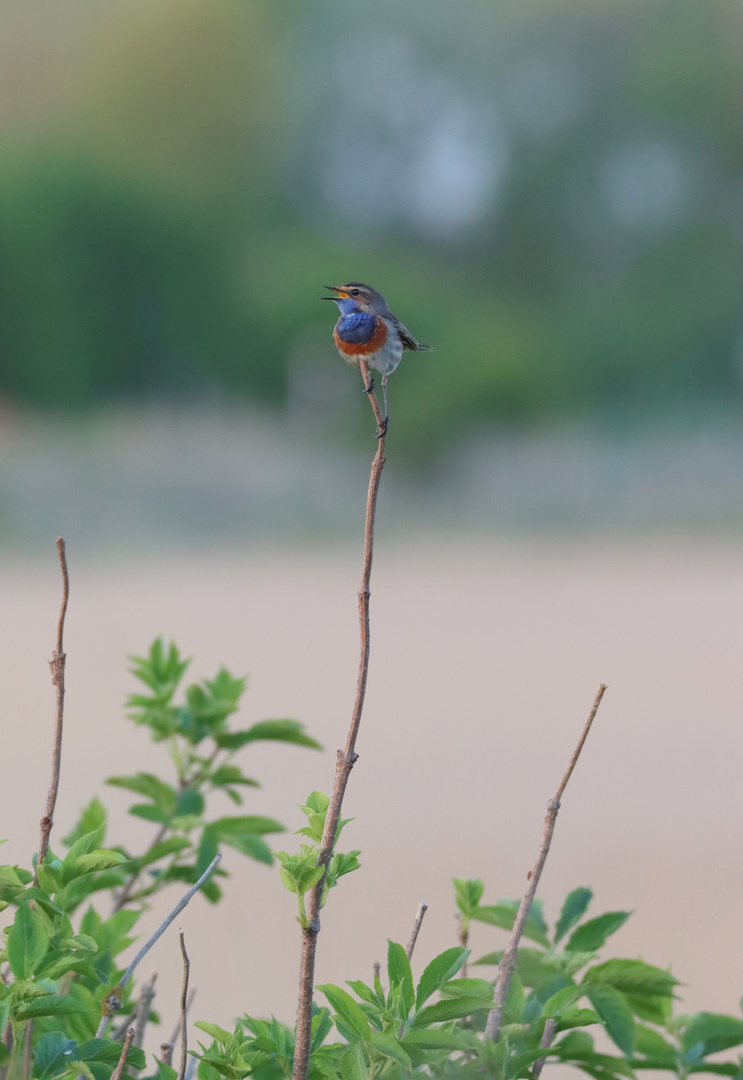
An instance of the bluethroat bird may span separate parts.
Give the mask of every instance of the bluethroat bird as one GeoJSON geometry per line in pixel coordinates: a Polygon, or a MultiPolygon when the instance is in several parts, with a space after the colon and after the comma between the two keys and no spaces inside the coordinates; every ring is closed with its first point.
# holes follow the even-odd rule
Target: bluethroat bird
{"type": "MultiPolygon", "coordinates": [[[[324,286],[336,295],[321,298],[333,300],[338,305],[339,317],[334,327],[333,336],[337,349],[348,363],[358,364],[361,359],[372,369],[382,374],[382,383],[385,411],[385,425],[389,419],[387,392],[387,376],[398,367],[405,350],[418,351],[430,351],[432,347],[418,342],[399,319],[391,312],[384,297],[371,287],[359,282],[351,282],[338,287],[324,286]]],[[[370,394],[374,387],[373,376],[365,392],[370,394]]]]}

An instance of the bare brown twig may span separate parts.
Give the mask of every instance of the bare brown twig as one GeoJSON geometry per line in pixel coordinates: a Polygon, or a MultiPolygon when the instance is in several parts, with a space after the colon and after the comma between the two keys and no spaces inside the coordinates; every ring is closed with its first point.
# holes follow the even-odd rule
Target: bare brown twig
{"type": "MultiPolygon", "coordinates": [[[[555,1035],[557,1027],[557,1022],[553,1017],[546,1020],[542,1038],[540,1041],[540,1048],[547,1050],[551,1045],[555,1035]]],[[[535,1061],[532,1071],[532,1076],[533,1080],[538,1080],[539,1077],[546,1061],[546,1054],[535,1061]]]]}
{"type": "Polygon", "coordinates": [[[129,1028],[127,1033],[118,1063],[111,1076],[111,1080],[121,1080],[125,1066],[127,1056],[133,1040],[135,1036],[135,1032],[134,1028],[129,1028]]]}
{"type": "Polygon", "coordinates": [[[174,1046],[172,1042],[168,1042],[160,1044],[161,1058],[164,1065],[172,1066],[172,1062],[174,1046]]]}
{"type": "Polygon", "coordinates": [[[45,812],[40,823],[40,835],[37,865],[45,860],[48,851],[50,835],[52,829],[60,778],[65,686],[64,681],[66,656],[63,650],[63,632],[69,597],[69,578],[66,557],[65,541],[60,537],[55,540],[63,579],[63,595],[57,628],[56,644],[50,664],[52,680],[56,693],[55,725],[52,762],[52,771],[45,812]]]}
{"type": "Polygon", "coordinates": [[[412,924],[405,951],[409,961],[413,952],[423,919],[429,905],[423,900],[419,905],[412,924]]]}
{"type": "Polygon", "coordinates": [[[181,1040],[181,1056],[178,1076],[178,1080],[184,1080],[187,1062],[187,1010],[190,961],[186,950],[183,930],[179,934],[181,952],[183,961],[183,978],[180,1009],[181,1013],[180,1032],[181,1040]]]}
{"type": "MultiPolygon", "coordinates": [[[[180,1016],[171,1035],[169,1041],[170,1046],[174,1045],[178,1038],[180,1032],[181,1026],[180,1016]]],[[[188,1012],[190,1012],[196,993],[196,987],[192,987],[189,991],[186,1006],[188,1012]]]]}
{"type": "MultiPolygon", "coordinates": [[[[338,751],[334,784],[328,808],[318,861],[326,870],[332,858],[343,800],[350,773],[357,758],[355,747],[362,715],[367,682],[370,647],[369,605],[376,505],[381,474],[385,463],[384,450],[387,426],[375,395],[371,392],[369,398],[378,426],[378,447],[372,463],[367,497],[362,578],[358,594],[360,629],[360,657],[355,698],[345,748],[338,751]]],[[[309,894],[306,909],[307,923],[304,928],[300,966],[295,1053],[292,1076],[293,1080],[308,1080],[315,959],[317,940],[320,929],[319,913],[325,877],[321,879],[309,894]]],[[[359,364],[365,387],[370,385],[369,371],[364,361],[359,364]]]]}
{"type": "Polygon", "coordinates": [[[519,907],[509,941],[500,962],[494,997],[494,1006],[489,1015],[485,1030],[485,1035],[496,1042],[501,1024],[504,1004],[508,991],[516,959],[516,954],[550,847],[561,799],[587,737],[606,689],[606,684],[601,684],[596,694],[590,711],[570,760],[556,792],[548,804],[542,840],[535,865],[528,875],[529,885],[519,907]]]}

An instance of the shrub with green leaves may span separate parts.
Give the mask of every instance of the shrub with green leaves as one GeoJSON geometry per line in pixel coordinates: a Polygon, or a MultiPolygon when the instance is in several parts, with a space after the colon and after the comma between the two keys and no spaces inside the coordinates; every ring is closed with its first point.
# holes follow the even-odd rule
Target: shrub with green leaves
{"type": "MultiPolygon", "coordinates": [[[[148,771],[108,781],[138,797],[129,812],[153,825],[154,834],[141,853],[106,841],[107,814],[100,800],[92,799],[65,840],[66,854],[49,853],[31,869],[0,865],[0,908],[14,911],[0,951],[0,1080],[109,1080],[121,1054],[120,1037],[146,993],[126,980],[121,958],[152,895],[172,883],[195,883],[224,844],[264,864],[278,861],[282,884],[297,897],[298,922],[306,930],[305,896],[323,879],[322,904],[343,876],[358,869],[360,851],[334,852],[325,871],[320,856],[329,798],[313,791],[299,809],[305,818],[298,852],[270,851],[264,837],[283,828],[275,819],[256,815],[221,816],[212,803],[222,794],[238,806],[257,782],[243,773],[237,752],[261,739],[318,747],[295,720],[268,720],[237,731],[229,727],[245,685],[223,669],[212,679],[179,690],[188,665],[175,648],[157,640],[146,658],[135,658],[133,671],[144,688],[127,701],[130,717],[168,750],[172,769],[167,778],[148,771]],[[124,1023],[102,1039],[99,1019],[119,1011],[124,1023]]],[[[674,1014],[675,976],[640,959],[603,959],[599,953],[630,916],[625,910],[587,916],[593,892],[584,886],[569,893],[551,930],[538,900],[530,908],[496,1039],[486,1035],[486,1021],[493,1008],[496,978],[470,975],[468,936],[473,920],[511,933],[519,905],[513,900],[484,905],[481,879],[454,880],[459,943],[419,965],[422,942],[412,962],[402,944],[388,942],[386,975],[317,987],[326,1004],[313,1006],[310,1080],[399,1080],[412,1076],[533,1080],[545,1062],[571,1064],[598,1080],[618,1080],[648,1069],[666,1071],[684,1080],[692,1073],[739,1076],[742,1063],[718,1057],[743,1043],[743,1022],[736,1017],[710,1013],[674,1014]]],[[[277,1021],[245,1015],[231,1032],[211,1022],[197,1024],[209,1039],[193,1054],[200,1080],[282,1080],[292,1074],[295,1030],[277,1021]]],[[[504,949],[496,947],[473,963],[485,973],[501,963],[504,949]]],[[[157,1060],[148,1080],[175,1080],[175,1069],[157,1060]]],[[[146,1068],[145,1055],[134,1046],[127,1057],[130,1070],[146,1068]]],[[[223,893],[212,877],[202,890],[215,903],[223,893]]],[[[349,821],[338,821],[336,843],[349,821]]]]}
{"type": "MultiPolygon", "coordinates": [[[[212,795],[222,792],[240,806],[245,788],[258,788],[257,781],[245,775],[235,755],[254,741],[269,740],[315,748],[319,746],[296,721],[284,719],[262,721],[245,729],[231,730],[227,720],[237,711],[245,683],[222,668],[213,679],[187,686],[182,704],[175,698],[188,665],[175,646],[157,640],[146,658],[134,658],[134,673],[145,688],[127,701],[131,719],[149,729],[152,740],[167,743],[174,774],[166,779],[149,772],[111,778],[109,783],[142,797],[129,812],[156,825],[155,835],[140,854],[123,845],[105,846],[107,814],[100,800],[93,798],[62,843],[69,849],[63,857],[50,850],[43,861],[33,860],[33,869],[0,865],[0,909],[16,908],[0,953],[3,977],[0,981],[0,1070],[5,1070],[5,1080],[21,1080],[28,1063],[35,1078],[87,1076],[95,1080],[108,1080],[120,1056],[120,1043],[95,1037],[102,1011],[114,997],[125,1019],[136,1011],[136,991],[132,982],[119,986],[125,970],[118,958],[135,939],[129,935],[147,907],[146,900],[172,882],[195,883],[224,844],[264,864],[274,862],[263,836],[284,830],[277,820],[259,815],[221,816],[209,812],[212,795]],[[105,917],[94,903],[93,897],[111,912],[105,917]],[[33,1040],[33,1053],[25,1053],[27,1040],[33,1040]]],[[[217,902],[222,891],[211,878],[201,889],[210,901],[217,902]]],[[[133,1047],[127,1061],[136,1069],[144,1068],[144,1054],[133,1047]]]]}
{"type": "MultiPolygon", "coordinates": [[[[637,959],[600,959],[598,952],[629,917],[629,912],[611,912],[585,919],[592,890],[580,887],[568,895],[552,932],[544,920],[541,905],[534,904],[525,934],[536,946],[522,946],[505,1005],[503,1022],[496,1043],[483,1036],[486,1019],[493,1006],[494,980],[460,976],[470,951],[456,946],[431,959],[417,980],[402,944],[388,942],[386,986],[376,974],[371,982],[349,980],[349,990],[330,984],[318,987],[329,1005],[314,1009],[311,1080],[400,1080],[407,1076],[492,1078],[499,1080],[530,1077],[539,1058],[574,1066],[600,1080],[634,1076],[637,1070],[665,1070],[682,1079],[697,1071],[733,1077],[741,1074],[740,1062],[714,1060],[715,1055],[743,1043],[743,1022],[735,1017],[703,1012],[692,1016],[672,1015],[676,979],[671,973],[637,959]],[[618,1053],[597,1050],[591,1030],[608,1034],[618,1053]],[[555,1021],[555,1037],[547,1050],[541,1044],[547,1021],[555,1021]]],[[[268,1022],[244,1015],[232,1033],[210,1023],[197,1024],[213,1041],[200,1049],[199,1080],[281,1079],[290,1075],[295,1033],[275,1020],[268,1022]]],[[[475,920],[511,931],[518,905],[511,900],[482,906],[483,882],[473,879],[453,882],[461,921],[475,920]]],[[[502,950],[482,956],[475,964],[489,967],[500,963],[502,950]]]]}

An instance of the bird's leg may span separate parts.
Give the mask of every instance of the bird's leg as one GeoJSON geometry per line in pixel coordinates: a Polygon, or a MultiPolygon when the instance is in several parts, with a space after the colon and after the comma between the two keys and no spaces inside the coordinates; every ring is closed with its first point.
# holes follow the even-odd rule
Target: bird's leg
{"type": "Polygon", "coordinates": [[[383,396],[384,400],[385,412],[384,422],[386,425],[389,421],[389,413],[387,391],[387,381],[388,377],[387,374],[384,374],[382,380],[383,396]]]}
{"type": "Polygon", "coordinates": [[[368,395],[372,393],[375,387],[375,380],[373,376],[369,373],[369,383],[365,387],[365,389],[361,392],[368,395]]]}

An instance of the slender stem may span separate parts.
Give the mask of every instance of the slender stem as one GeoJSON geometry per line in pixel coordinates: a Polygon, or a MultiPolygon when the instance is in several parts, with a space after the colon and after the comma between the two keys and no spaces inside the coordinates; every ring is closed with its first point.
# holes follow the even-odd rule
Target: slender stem
{"type": "Polygon", "coordinates": [[[174,1047],[172,1042],[160,1044],[161,1057],[162,1063],[168,1066],[172,1066],[172,1060],[174,1047]]]}
{"type": "MultiPolygon", "coordinates": [[[[358,594],[360,633],[360,657],[355,698],[345,748],[338,751],[334,784],[327,813],[318,861],[326,870],[332,858],[343,801],[350,773],[357,758],[355,749],[363,708],[367,683],[370,648],[369,604],[376,506],[381,473],[385,463],[384,448],[387,427],[375,395],[370,393],[369,398],[378,426],[378,440],[377,451],[372,463],[367,497],[362,578],[358,594]]],[[[307,1080],[309,1068],[315,956],[320,925],[319,914],[325,876],[321,879],[308,895],[307,908],[307,921],[304,928],[300,966],[296,1039],[292,1078],[296,1080],[307,1080]]],[[[369,385],[368,366],[362,360],[359,364],[365,387],[369,385]]]]}
{"type": "Polygon", "coordinates": [[[423,919],[429,905],[423,900],[419,905],[414,918],[406,946],[406,954],[409,961],[413,952],[423,919]]]}
{"type": "Polygon", "coordinates": [[[155,994],[155,983],[158,975],[153,974],[149,982],[142,987],[135,1014],[134,1021],[135,1034],[134,1045],[140,1048],[143,1043],[145,1030],[149,1019],[149,1015],[151,1007],[155,994]]]}
{"type": "Polygon", "coordinates": [[[121,1080],[125,1066],[128,1053],[135,1035],[135,1028],[129,1028],[127,1033],[118,1063],[112,1074],[111,1080],[121,1080]]]}
{"type": "MultiPolygon", "coordinates": [[[[173,1046],[177,1040],[180,1033],[181,1027],[180,1014],[179,1018],[171,1035],[168,1044],[162,1044],[173,1046]]],[[[187,1011],[190,1011],[196,994],[196,987],[192,987],[189,991],[186,1005],[187,1011]]]]}
{"type": "MultiPolygon", "coordinates": [[[[540,1042],[540,1048],[547,1050],[551,1045],[555,1035],[557,1027],[557,1022],[553,1017],[546,1020],[542,1038],[540,1042]]],[[[538,1080],[539,1077],[546,1061],[546,1054],[535,1061],[532,1071],[532,1076],[533,1080],[538,1080]]]]}
{"type": "Polygon", "coordinates": [[[515,965],[517,951],[549,850],[561,799],[587,737],[606,689],[606,684],[600,684],[590,711],[570,760],[554,797],[549,801],[542,839],[535,865],[527,877],[529,885],[519,907],[508,944],[501,959],[494,995],[494,1006],[488,1017],[485,1033],[493,1042],[497,1040],[501,1024],[504,1004],[515,965]]]}
{"type": "Polygon", "coordinates": [[[111,1001],[111,1007],[106,1009],[101,1018],[96,1034],[96,1038],[103,1038],[111,1015],[116,1011],[116,1002],[120,1003],[120,992],[131,977],[137,966],[180,912],[214,872],[221,858],[221,854],[217,854],[207,869],[182,898],[136,955],[123,975],[115,994],[111,992],[108,996],[111,1001]]]}
{"type": "Polygon", "coordinates": [[[56,693],[55,724],[52,763],[52,771],[45,811],[40,823],[40,837],[37,864],[43,862],[47,856],[59,786],[61,763],[65,685],[64,681],[66,656],[63,650],[63,632],[69,597],[69,578],[66,557],[65,541],[59,536],[56,544],[63,582],[63,595],[57,627],[56,644],[50,664],[52,680],[56,693]]]}
{"type": "Polygon", "coordinates": [[[186,950],[183,930],[179,934],[181,951],[183,962],[183,977],[180,1008],[181,1012],[180,1034],[181,1038],[181,1056],[178,1076],[178,1080],[184,1080],[188,1058],[187,1053],[187,1017],[188,989],[190,966],[190,961],[186,950]]]}

